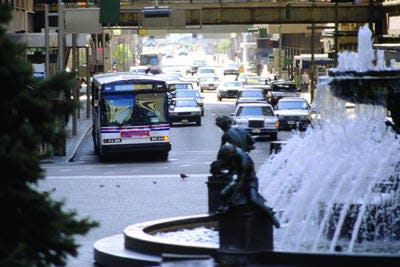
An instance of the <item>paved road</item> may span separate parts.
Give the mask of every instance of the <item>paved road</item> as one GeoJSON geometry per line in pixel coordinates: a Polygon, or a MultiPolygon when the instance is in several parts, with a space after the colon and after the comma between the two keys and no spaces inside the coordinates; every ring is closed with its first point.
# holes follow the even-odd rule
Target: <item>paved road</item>
{"type": "MultiPolygon", "coordinates": [[[[229,115],[233,108],[233,101],[227,100],[217,103],[215,93],[204,93],[206,106],[206,114],[201,127],[172,127],[171,134],[173,146],[168,162],[162,162],[151,160],[125,160],[105,163],[101,163],[93,151],[93,146],[90,133],[86,136],[73,162],[66,161],[42,164],[46,170],[47,178],[39,185],[42,190],[53,191],[52,196],[57,199],[65,200],[65,208],[75,210],[82,217],[89,217],[100,222],[100,227],[92,230],[85,236],[78,236],[77,240],[81,245],[79,257],[68,260],[67,267],[93,267],[93,254],[92,247],[95,241],[104,237],[121,233],[126,226],[140,222],[162,218],[206,213],[208,208],[206,179],[209,173],[209,166],[216,156],[222,132],[214,125],[215,117],[222,114],[229,115]],[[179,173],[186,173],[189,177],[184,180],[180,178],[179,173]]],[[[269,142],[256,142],[256,149],[250,153],[258,169],[268,157],[269,142]]]]}

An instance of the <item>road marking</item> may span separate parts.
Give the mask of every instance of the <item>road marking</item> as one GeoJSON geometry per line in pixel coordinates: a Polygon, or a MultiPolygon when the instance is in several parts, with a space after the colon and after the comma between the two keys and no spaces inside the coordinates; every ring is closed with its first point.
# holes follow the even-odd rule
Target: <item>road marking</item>
{"type": "MultiPolygon", "coordinates": [[[[49,179],[113,179],[111,178],[118,179],[141,179],[162,178],[177,178],[181,179],[180,174],[158,174],[150,175],[152,174],[144,175],[134,175],[128,174],[126,175],[63,175],[57,176],[59,175],[53,175],[47,176],[44,178],[49,179]]],[[[202,174],[185,174],[190,178],[206,178],[211,175],[209,173],[206,173],[202,174]]]]}

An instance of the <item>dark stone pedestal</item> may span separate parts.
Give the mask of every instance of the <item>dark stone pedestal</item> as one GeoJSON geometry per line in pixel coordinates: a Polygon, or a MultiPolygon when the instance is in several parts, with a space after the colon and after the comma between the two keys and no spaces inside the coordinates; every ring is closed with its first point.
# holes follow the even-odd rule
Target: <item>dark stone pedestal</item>
{"type": "Polygon", "coordinates": [[[284,141],[271,141],[270,143],[270,147],[269,154],[278,153],[279,153],[283,145],[284,145],[288,142],[284,141]]]}
{"type": "Polygon", "coordinates": [[[231,182],[232,180],[230,176],[226,176],[222,175],[220,176],[209,176],[208,179],[207,183],[208,189],[208,210],[209,214],[215,214],[218,208],[221,204],[222,202],[220,194],[221,190],[231,182]]]}
{"type": "Polygon", "coordinates": [[[220,246],[218,251],[217,262],[223,266],[223,264],[246,264],[252,261],[251,258],[256,254],[262,251],[273,251],[273,225],[271,219],[260,209],[254,206],[243,205],[241,206],[232,207],[222,214],[218,214],[220,246]]]}

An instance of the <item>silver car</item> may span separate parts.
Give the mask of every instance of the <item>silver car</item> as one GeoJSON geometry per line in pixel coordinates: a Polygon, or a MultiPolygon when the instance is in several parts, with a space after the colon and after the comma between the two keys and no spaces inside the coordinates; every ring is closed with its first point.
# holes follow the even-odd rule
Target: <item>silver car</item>
{"type": "Polygon", "coordinates": [[[219,86],[217,90],[217,97],[218,101],[220,101],[224,98],[236,98],[238,97],[239,93],[242,89],[242,83],[238,81],[236,81],[224,80],[219,86]]]}
{"type": "Polygon", "coordinates": [[[234,111],[231,115],[232,119],[234,123],[233,127],[241,127],[246,129],[252,136],[259,137],[268,137],[272,140],[276,140],[278,132],[279,124],[277,117],[275,115],[273,107],[268,103],[241,103],[236,106],[234,111]]]}
{"type": "Polygon", "coordinates": [[[200,91],[203,92],[206,90],[216,90],[220,83],[220,81],[217,75],[210,75],[208,76],[204,76],[199,78],[199,83],[200,91]]]}
{"type": "Polygon", "coordinates": [[[311,123],[311,108],[308,102],[305,98],[299,97],[283,97],[278,100],[275,110],[275,113],[279,121],[279,130],[286,130],[297,129],[301,131],[306,130],[311,123]]]}
{"type": "Polygon", "coordinates": [[[199,126],[201,125],[201,108],[198,104],[195,98],[175,98],[171,100],[169,107],[169,118],[171,125],[176,124],[185,124],[194,123],[199,126]]]}
{"type": "Polygon", "coordinates": [[[201,108],[201,115],[204,116],[204,105],[203,98],[200,94],[198,90],[193,89],[191,90],[176,90],[174,94],[171,94],[175,97],[173,98],[195,98],[198,104],[201,108]]]}

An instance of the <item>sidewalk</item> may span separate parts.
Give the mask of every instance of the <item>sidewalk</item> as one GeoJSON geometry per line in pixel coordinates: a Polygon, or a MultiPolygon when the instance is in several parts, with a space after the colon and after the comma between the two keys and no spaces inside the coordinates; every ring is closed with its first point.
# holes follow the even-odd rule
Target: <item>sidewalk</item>
{"type": "MultiPolygon", "coordinates": [[[[53,156],[50,161],[55,162],[68,162],[73,160],[78,150],[80,145],[85,137],[91,129],[92,125],[91,113],[89,118],[86,117],[86,98],[82,97],[80,98],[81,107],[79,112],[80,116],[76,119],[77,130],[76,135],[72,135],[73,129],[73,119],[71,114],[67,125],[66,126],[66,156],[53,156]]],[[[77,113],[78,115],[78,110],[77,113]]]]}

